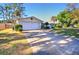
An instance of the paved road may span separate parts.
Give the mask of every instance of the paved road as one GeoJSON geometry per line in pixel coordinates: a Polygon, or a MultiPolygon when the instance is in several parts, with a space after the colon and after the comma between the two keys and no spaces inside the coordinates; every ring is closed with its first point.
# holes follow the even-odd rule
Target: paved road
{"type": "Polygon", "coordinates": [[[46,31],[41,30],[43,31],[29,31],[25,32],[25,34],[30,45],[31,48],[32,46],[33,51],[33,55],[75,55],[79,54],[79,40],[76,39],[72,37],[64,36],[66,35],[61,35],[44,30],[46,31]]]}

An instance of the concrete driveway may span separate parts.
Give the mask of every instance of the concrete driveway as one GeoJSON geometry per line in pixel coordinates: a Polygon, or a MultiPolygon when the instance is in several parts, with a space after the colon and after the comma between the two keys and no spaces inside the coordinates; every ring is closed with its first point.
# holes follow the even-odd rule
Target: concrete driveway
{"type": "Polygon", "coordinates": [[[30,46],[33,50],[33,53],[31,54],[36,55],[75,55],[79,54],[79,40],[76,39],[72,37],[66,36],[61,34],[57,34],[53,32],[52,32],[49,30],[34,30],[32,31],[26,31],[24,32],[30,46]]]}

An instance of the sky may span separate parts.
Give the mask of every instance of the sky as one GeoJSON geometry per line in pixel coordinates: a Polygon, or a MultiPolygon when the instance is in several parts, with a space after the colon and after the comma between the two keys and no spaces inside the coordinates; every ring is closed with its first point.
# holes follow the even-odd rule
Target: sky
{"type": "MultiPolygon", "coordinates": [[[[28,16],[26,17],[33,16],[34,16],[40,19],[41,20],[46,21],[50,20],[52,16],[56,16],[58,13],[62,11],[66,8],[67,8],[67,3],[26,3],[24,4],[25,10],[25,12],[24,13],[28,16]]],[[[0,5],[1,5],[1,4],[0,3],[0,5]]],[[[3,5],[3,4],[2,3],[2,5],[3,5]]],[[[78,6],[79,6],[79,5],[78,4],[78,6]]]]}
{"type": "Polygon", "coordinates": [[[46,21],[50,20],[52,16],[55,16],[60,12],[66,8],[67,8],[67,4],[63,3],[27,3],[29,4],[25,4],[26,10],[26,12],[25,13],[29,16],[34,16],[44,21],[46,21]]]}

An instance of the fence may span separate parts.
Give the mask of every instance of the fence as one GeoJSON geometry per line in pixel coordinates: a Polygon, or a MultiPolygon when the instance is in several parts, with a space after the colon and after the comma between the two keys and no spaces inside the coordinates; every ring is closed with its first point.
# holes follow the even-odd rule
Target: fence
{"type": "Polygon", "coordinates": [[[10,23],[0,23],[0,30],[8,28],[11,28],[12,26],[12,24],[10,23]]]}

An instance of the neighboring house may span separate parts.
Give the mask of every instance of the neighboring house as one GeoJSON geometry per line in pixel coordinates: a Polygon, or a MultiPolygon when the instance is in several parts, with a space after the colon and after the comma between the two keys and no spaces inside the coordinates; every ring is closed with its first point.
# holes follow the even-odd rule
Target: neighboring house
{"type": "Polygon", "coordinates": [[[56,18],[55,16],[52,16],[50,20],[47,22],[50,24],[51,28],[54,27],[55,24],[59,23],[59,22],[56,18]]]}
{"type": "Polygon", "coordinates": [[[18,19],[16,21],[17,24],[21,24],[23,26],[23,30],[32,30],[41,29],[41,24],[42,26],[43,21],[33,16],[31,17],[30,17],[18,19]]]}
{"type": "Polygon", "coordinates": [[[55,16],[52,16],[50,21],[48,22],[51,24],[56,24],[60,22],[56,19],[56,17],[55,16]]]}

